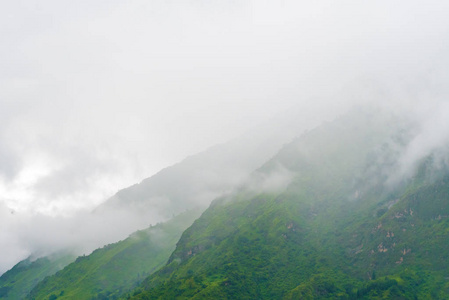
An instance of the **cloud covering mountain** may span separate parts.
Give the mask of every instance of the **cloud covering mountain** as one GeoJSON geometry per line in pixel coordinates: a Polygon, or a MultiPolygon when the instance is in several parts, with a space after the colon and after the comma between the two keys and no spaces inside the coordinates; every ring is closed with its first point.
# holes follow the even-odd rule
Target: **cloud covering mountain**
{"type": "MultiPolygon", "coordinates": [[[[0,4],[1,46],[0,51],[0,173],[1,246],[8,261],[3,268],[29,253],[31,244],[60,246],[57,241],[64,236],[72,247],[78,239],[66,233],[75,232],[81,236],[97,232],[92,227],[104,228],[105,241],[113,238],[107,234],[107,223],[97,224],[85,211],[95,207],[120,189],[134,184],[166,167],[216,144],[228,141],[268,119],[287,115],[302,122],[298,128],[303,130],[339,114],[354,105],[375,104],[416,121],[415,137],[405,150],[397,176],[402,177],[415,167],[418,160],[449,142],[448,121],[449,23],[447,16],[449,4],[443,1],[430,1],[424,6],[420,1],[394,2],[323,1],[311,3],[299,1],[210,1],[198,0],[180,1],[92,1],[88,3],[24,0],[0,4]],[[45,236],[46,231],[58,233],[45,236]]],[[[159,210],[147,223],[155,222],[162,217],[159,210]]]]}

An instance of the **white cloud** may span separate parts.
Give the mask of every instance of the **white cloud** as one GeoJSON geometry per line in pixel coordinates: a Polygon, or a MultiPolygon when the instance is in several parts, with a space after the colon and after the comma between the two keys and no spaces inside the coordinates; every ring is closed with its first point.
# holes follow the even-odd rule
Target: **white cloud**
{"type": "MultiPolygon", "coordinates": [[[[384,1],[259,1],[179,0],[89,1],[23,0],[3,2],[0,9],[0,201],[23,213],[41,212],[55,216],[94,206],[119,189],[133,184],[163,168],[214,144],[227,141],[266,119],[296,107],[311,111],[339,112],[354,104],[378,102],[394,110],[414,115],[423,122],[423,133],[413,142],[404,159],[405,166],[447,138],[445,117],[448,79],[449,3],[445,1],[428,1],[425,6],[419,1],[398,2],[384,1]]],[[[323,118],[320,112],[306,117],[315,122],[323,118]]]]}

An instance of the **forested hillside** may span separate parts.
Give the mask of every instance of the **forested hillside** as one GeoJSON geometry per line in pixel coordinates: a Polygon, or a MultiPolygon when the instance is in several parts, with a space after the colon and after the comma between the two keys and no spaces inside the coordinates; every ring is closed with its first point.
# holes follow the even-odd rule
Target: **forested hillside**
{"type": "Polygon", "coordinates": [[[126,296],[132,299],[397,299],[442,299],[449,293],[447,260],[449,231],[449,183],[446,169],[435,164],[432,156],[420,162],[420,167],[413,176],[394,181],[392,177],[399,167],[398,160],[401,150],[411,139],[410,127],[406,130],[399,121],[389,116],[361,113],[347,116],[310,132],[288,145],[254,174],[250,187],[244,187],[228,197],[216,200],[206,212],[185,232],[166,266],[146,279],[140,287],[126,296]],[[267,185],[266,179],[279,178],[280,173],[288,183],[275,187],[267,185]]]}
{"type": "MultiPolygon", "coordinates": [[[[203,213],[187,212],[170,221],[133,234],[126,240],[106,246],[78,259],[60,271],[38,283],[26,298],[31,299],[301,299],[445,299],[449,293],[449,220],[449,169],[446,164],[447,150],[439,148],[409,165],[404,165],[403,157],[415,136],[417,127],[405,119],[377,111],[356,109],[332,122],[326,123],[286,144],[277,154],[252,173],[250,177],[228,194],[215,199],[203,213]]],[[[4,295],[12,291],[1,289],[4,295]]]]}
{"type": "Polygon", "coordinates": [[[67,265],[75,260],[75,256],[71,254],[60,253],[33,260],[32,258],[28,258],[20,262],[0,277],[0,299],[22,299],[42,280],[48,276],[52,275],[63,268],[67,265]]]}
{"type": "Polygon", "coordinates": [[[199,215],[193,211],[189,211],[174,218],[168,222],[159,224],[133,234],[127,239],[96,250],[91,255],[78,257],[74,262],[52,276],[48,277],[37,285],[26,298],[29,299],[115,299],[138,284],[147,276],[165,264],[181,234],[193,221],[199,215]]]}

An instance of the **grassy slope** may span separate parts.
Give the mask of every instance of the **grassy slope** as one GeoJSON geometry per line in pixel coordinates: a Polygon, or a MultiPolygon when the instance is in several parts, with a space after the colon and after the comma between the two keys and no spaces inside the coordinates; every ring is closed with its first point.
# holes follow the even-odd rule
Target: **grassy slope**
{"type": "Polygon", "coordinates": [[[75,260],[75,257],[71,255],[64,255],[55,255],[48,257],[40,258],[34,261],[27,259],[22,261],[16,265],[10,270],[3,274],[0,278],[0,299],[22,299],[42,280],[46,277],[52,275],[67,265],[75,260]]]}
{"type": "Polygon", "coordinates": [[[137,285],[140,281],[163,265],[167,260],[183,230],[191,224],[198,214],[194,212],[187,212],[165,223],[135,233],[125,240],[104,247],[96,250],[90,255],[77,258],[76,261],[54,275],[46,278],[35,287],[29,295],[29,299],[68,299],[113,299],[137,285]]]}
{"type": "Polygon", "coordinates": [[[406,133],[396,135],[387,129],[391,126],[384,120],[372,119],[361,116],[354,125],[353,120],[342,120],[316,130],[286,147],[260,170],[264,175],[274,171],[279,164],[295,173],[295,178],[288,188],[278,193],[258,193],[242,192],[229,199],[218,200],[184,233],[167,265],[146,279],[141,286],[126,297],[134,299],[364,299],[416,299],[444,298],[448,288],[446,281],[449,223],[449,183],[445,178],[429,183],[424,175],[393,189],[386,189],[382,184],[395,156],[394,151],[406,133]]]}

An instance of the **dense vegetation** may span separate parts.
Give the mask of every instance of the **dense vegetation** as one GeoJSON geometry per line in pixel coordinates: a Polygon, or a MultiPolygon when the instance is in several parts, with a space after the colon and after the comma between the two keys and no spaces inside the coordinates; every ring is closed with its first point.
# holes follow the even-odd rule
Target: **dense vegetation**
{"type": "Polygon", "coordinates": [[[145,230],[139,231],[122,241],[96,250],[91,255],[78,257],[75,261],[54,275],[46,278],[33,289],[27,298],[32,299],[115,299],[128,290],[133,288],[147,276],[162,266],[167,260],[174,248],[183,230],[189,226],[197,216],[196,212],[190,211],[171,219],[171,221],[153,226],[145,230]]]}
{"type": "Polygon", "coordinates": [[[394,150],[408,142],[408,132],[390,126],[387,119],[370,118],[365,115],[348,120],[344,119],[311,132],[287,146],[253,176],[259,190],[242,189],[229,197],[217,200],[211,206],[182,236],[167,265],[146,279],[140,287],[124,297],[134,299],[432,299],[444,298],[449,291],[446,279],[448,275],[449,231],[449,181],[443,170],[436,177],[431,159],[421,163],[421,168],[415,177],[405,179],[393,185],[388,185],[389,175],[396,167],[394,150]],[[260,193],[264,178],[272,178],[284,168],[293,175],[290,183],[284,188],[260,193]]]}
{"type": "Polygon", "coordinates": [[[87,257],[81,257],[58,273],[45,279],[34,288],[29,297],[33,299],[195,299],[447,299],[449,293],[449,168],[435,153],[418,162],[412,174],[402,177],[400,158],[412,137],[414,128],[405,122],[391,116],[360,112],[350,114],[307,133],[286,146],[274,157],[252,174],[251,178],[228,195],[215,200],[198,219],[188,216],[136,233],[126,240],[97,250],[87,257]]]}
{"type": "Polygon", "coordinates": [[[20,262],[0,277],[0,299],[22,299],[41,281],[48,276],[52,275],[63,268],[67,265],[75,260],[74,255],[60,253],[59,254],[33,260],[29,258],[20,262]]]}

